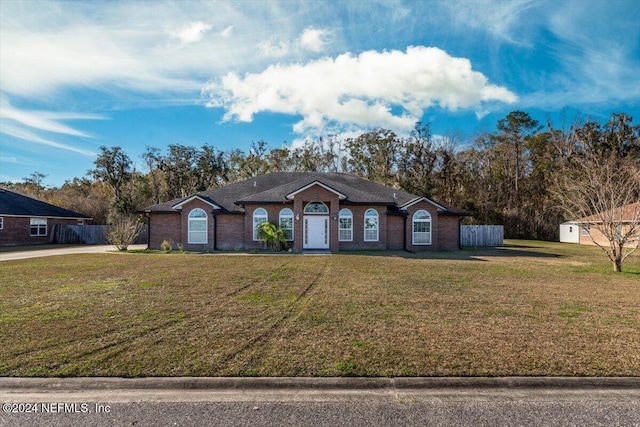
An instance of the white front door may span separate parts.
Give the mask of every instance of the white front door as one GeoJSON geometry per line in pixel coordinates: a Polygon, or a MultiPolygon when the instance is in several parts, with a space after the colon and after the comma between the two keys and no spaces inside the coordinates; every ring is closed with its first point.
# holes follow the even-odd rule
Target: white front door
{"type": "Polygon", "coordinates": [[[329,216],[308,216],[304,216],[303,243],[303,249],[329,249],[330,245],[329,232],[329,216]]]}

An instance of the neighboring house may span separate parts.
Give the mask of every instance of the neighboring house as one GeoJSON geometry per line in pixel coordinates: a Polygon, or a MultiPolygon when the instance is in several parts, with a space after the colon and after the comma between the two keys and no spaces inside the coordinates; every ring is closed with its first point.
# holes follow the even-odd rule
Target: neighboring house
{"type": "Polygon", "coordinates": [[[566,222],[560,225],[560,242],[593,245],[597,243],[601,245],[608,245],[609,241],[597,227],[605,221],[620,224],[620,232],[627,233],[633,226],[637,231],[635,234],[638,239],[636,241],[640,240],[640,202],[636,202],[617,209],[611,212],[600,213],[575,220],[566,222]]]}
{"type": "Polygon", "coordinates": [[[149,221],[149,247],[158,249],[165,240],[190,250],[231,250],[259,248],[263,246],[258,237],[258,225],[266,221],[279,225],[288,236],[289,248],[297,252],[305,250],[328,250],[334,252],[353,249],[400,249],[415,250],[438,249],[459,249],[460,220],[469,213],[445,206],[429,199],[346,174],[331,173],[277,172],[260,176],[186,197],[148,207],[145,211],[149,221]]]}
{"type": "Polygon", "coordinates": [[[53,226],[57,224],[75,225],[91,219],[81,214],[28,197],[5,189],[0,188],[0,246],[47,243],[51,241],[50,237],[53,226]]]}

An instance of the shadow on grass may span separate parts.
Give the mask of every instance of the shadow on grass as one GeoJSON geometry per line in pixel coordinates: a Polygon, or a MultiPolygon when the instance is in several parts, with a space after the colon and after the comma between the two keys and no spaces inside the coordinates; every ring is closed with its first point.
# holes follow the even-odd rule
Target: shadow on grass
{"type": "Polygon", "coordinates": [[[464,248],[458,251],[446,251],[442,250],[430,251],[402,251],[372,250],[368,251],[364,250],[344,251],[339,252],[337,255],[353,255],[368,256],[395,257],[409,259],[433,259],[469,261],[487,261],[482,258],[501,257],[518,257],[541,258],[563,258],[566,256],[561,254],[540,251],[539,248],[533,246],[529,247],[520,245],[506,245],[502,247],[464,248]]]}

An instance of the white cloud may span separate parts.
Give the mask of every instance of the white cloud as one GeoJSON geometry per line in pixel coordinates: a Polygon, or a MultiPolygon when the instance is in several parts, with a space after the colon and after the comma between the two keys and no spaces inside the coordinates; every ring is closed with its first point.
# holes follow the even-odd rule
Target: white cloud
{"type": "Polygon", "coordinates": [[[221,33],[220,31],[220,35],[224,38],[230,37],[232,34],[234,29],[234,25],[228,25],[221,33]]]}
{"type": "Polygon", "coordinates": [[[94,156],[97,154],[91,151],[74,147],[67,144],[60,143],[40,136],[24,128],[7,124],[2,126],[1,133],[13,137],[29,142],[37,144],[44,145],[67,151],[78,153],[87,156],[94,156]]]}
{"type": "Polygon", "coordinates": [[[263,57],[272,58],[278,58],[286,56],[290,51],[290,45],[287,41],[280,39],[276,37],[273,37],[268,40],[260,42],[257,46],[260,51],[260,55],[263,57]]]}
{"type": "Polygon", "coordinates": [[[205,33],[212,29],[212,25],[206,23],[201,21],[191,23],[179,30],[170,31],[170,35],[175,38],[179,39],[182,43],[186,44],[193,43],[200,41],[205,33]]]}
{"type": "Polygon", "coordinates": [[[329,34],[329,31],[325,29],[316,29],[312,27],[305,29],[300,38],[300,44],[302,48],[314,52],[321,52],[325,50],[325,46],[327,42],[327,38],[329,34]]]}
{"type": "Polygon", "coordinates": [[[62,120],[99,120],[105,118],[99,115],[65,112],[57,112],[35,111],[24,110],[13,107],[7,99],[0,99],[0,133],[14,138],[33,143],[48,146],[89,156],[96,155],[91,151],[55,141],[49,138],[46,138],[38,134],[43,132],[70,136],[87,139],[93,136],[73,128],[60,122],[62,120]]]}
{"type": "Polygon", "coordinates": [[[303,116],[301,120],[292,129],[298,133],[315,132],[334,127],[344,130],[360,127],[386,127],[394,130],[405,131],[412,128],[425,109],[436,106],[453,111],[466,108],[478,108],[486,103],[497,102],[513,103],[518,97],[508,89],[490,84],[483,74],[473,71],[469,59],[452,57],[436,47],[408,47],[406,51],[366,51],[357,56],[344,54],[334,58],[325,58],[304,64],[274,65],[259,73],[249,73],[242,76],[232,72],[206,85],[202,93],[210,98],[208,106],[227,109],[223,121],[251,122],[255,113],[272,112],[303,116]]]}
{"type": "Polygon", "coordinates": [[[454,22],[461,26],[466,26],[484,32],[488,32],[499,39],[518,44],[530,46],[532,42],[528,38],[528,31],[525,31],[526,27],[537,23],[538,19],[532,19],[532,10],[541,5],[539,1],[531,0],[498,1],[488,0],[478,0],[480,1],[466,2],[447,1],[439,3],[449,11],[454,22]]]}

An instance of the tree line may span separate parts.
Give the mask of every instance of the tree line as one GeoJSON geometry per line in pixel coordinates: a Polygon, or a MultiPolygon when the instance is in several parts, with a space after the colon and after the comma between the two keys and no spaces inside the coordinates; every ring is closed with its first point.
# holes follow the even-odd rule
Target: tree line
{"type": "Polygon", "coordinates": [[[374,129],[352,138],[331,135],[308,141],[298,148],[270,148],[264,140],[253,142],[247,152],[241,150],[223,151],[206,143],[200,147],[172,144],[164,151],[149,145],[139,160],[145,170],[137,170],[133,160],[120,146],[101,147],[93,168],[84,177],[67,180],[59,189],[42,186],[45,175],[37,172],[17,183],[5,183],[1,185],[94,218],[94,223],[107,223],[120,216],[134,214],[147,206],[267,173],[279,171],[334,172],[348,173],[415,194],[427,196],[444,204],[468,210],[474,215],[465,221],[482,224],[504,224],[506,237],[557,240],[559,223],[581,212],[566,201],[567,191],[575,191],[591,166],[597,170],[606,164],[633,182],[628,199],[639,200],[638,172],[640,168],[640,129],[627,114],[613,114],[605,124],[593,121],[577,122],[566,128],[557,128],[550,122],[542,124],[523,111],[513,111],[497,122],[496,130],[479,135],[470,144],[455,134],[435,138],[428,124],[418,123],[409,136],[400,136],[388,129],[374,129]]]}

